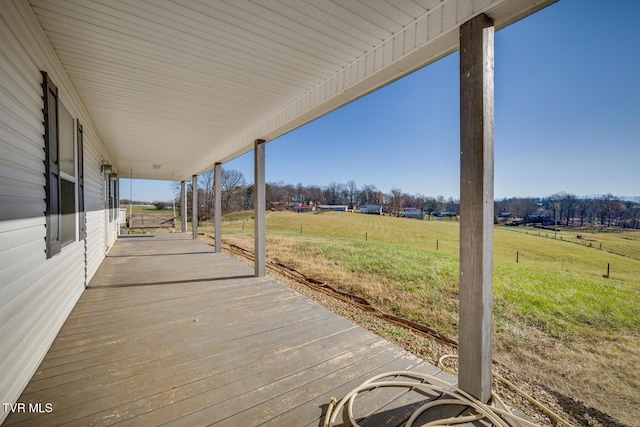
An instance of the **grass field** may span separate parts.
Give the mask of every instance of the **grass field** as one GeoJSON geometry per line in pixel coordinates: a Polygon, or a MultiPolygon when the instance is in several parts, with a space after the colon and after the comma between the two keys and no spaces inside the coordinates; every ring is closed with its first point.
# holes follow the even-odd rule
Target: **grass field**
{"type": "MultiPolygon", "coordinates": [[[[496,358],[519,372],[571,396],[578,398],[631,424],[640,418],[640,403],[637,392],[640,388],[640,261],[633,258],[640,250],[640,232],[612,233],[592,233],[571,231],[560,232],[557,240],[544,236],[546,230],[529,229],[529,234],[498,226],[495,230],[494,259],[494,353],[496,358]],[[590,242],[592,246],[573,243],[572,239],[590,242]],[[624,256],[606,252],[606,248],[613,248],[624,256]],[[611,277],[605,277],[608,263],[611,277]]],[[[424,323],[456,338],[458,317],[458,257],[459,225],[456,221],[418,221],[409,219],[331,212],[321,214],[278,212],[267,214],[267,256],[296,267],[307,274],[323,278],[342,290],[360,295],[384,310],[424,323]]],[[[223,223],[223,236],[250,248],[253,225],[250,215],[237,214],[232,219],[223,223]]],[[[200,231],[211,231],[201,224],[200,231]]]]}
{"type": "MultiPolygon", "coordinates": [[[[132,205],[131,207],[128,205],[121,205],[120,208],[126,210],[128,216],[131,211],[134,214],[173,214],[173,209],[168,209],[158,210],[155,206],[151,205],[132,205]]],[[[176,213],[179,215],[179,212],[176,213]]]]}
{"type": "MultiPolygon", "coordinates": [[[[541,269],[549,272],[556,271],[601,277],[606,274],[609,265],[611,278],[629,281],[640,281],[640,232],[596,233],[586,233],[582,231],[564,231],[557,233],[557,239],[553,239],[553,231],[535,229],[531,227],[521,228],[495,227],[495,262],[511,262],[541,269]],[[583,239],[576,239],[577,234],[582,235],[583,239]]],[[[346,213],[326,212],[322,214],[279,212],[267,215],[268,231],[279,235],[328,237],[348,239],[370,243],[384,243],[458,255],[459,249],[459,224],[455,221],[419,221],[400,218],[346,213]]],[[[240,231],[244,220],[245,232],[252,232],[251,213],[233,213],[230,221],[225,221],[223,228],[226,232],[240,231]]]]}

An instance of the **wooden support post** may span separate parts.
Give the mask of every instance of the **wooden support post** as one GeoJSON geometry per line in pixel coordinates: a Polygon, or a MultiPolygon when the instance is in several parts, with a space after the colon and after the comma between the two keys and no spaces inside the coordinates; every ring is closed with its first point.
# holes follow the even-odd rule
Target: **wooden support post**
{"type": "Polygon", "coordinates": [[[197,179],[197,175],[193,175],[192,178],[192,234],[194,240],[198,238],[198,196],[197,179]]]}
{"type": "Polygon", "coordinates": [[[254,237],[255,277],[266,276],[266,195],[265,172],[265,140],[256,140],[254,144],[254,214],[255,218],[254,225],[254,237]]]}
{"type": "Polygon", "coordinates": [[[460,93],[461,127],[460,243],[459,370],[459,387],[485,403],[491,398],[492,357],[492,279],[493,257],[494,181],[494,30],[492,18],[483,13],[460,26],[460,93]]]}
{"type": "Polygon", "coordinates": [[[187,200],[186,181],[181,181],[181,231],[185,234],[187,231],[187,200]]]}
{"type": "Polygon", "coordinates": [[[221,180],[222,166],[219,162],[214,165],[214,219],[215,235],[214,233],[215,241],[215,252],[221,252],[221,187],[221,180]]]}

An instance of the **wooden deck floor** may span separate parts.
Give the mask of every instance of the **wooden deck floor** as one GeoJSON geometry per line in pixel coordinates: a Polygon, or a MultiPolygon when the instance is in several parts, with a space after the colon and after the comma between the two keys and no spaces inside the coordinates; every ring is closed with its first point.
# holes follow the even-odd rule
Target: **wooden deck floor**
{"type": "MultiPolygon", "coordinates": [[[[451,378],[434,367],[314,303],[274,280],[254,277],[249,267],[184,234],[124,236],[119,239],[76,306],[19,401],[23,403],[38,402],[52,405],[51,413],[12,413],[5,421],[6,425],[30,426],[79,425],[212,425],[244,426],[261,425],[286,426],[319,426],[331,396],[341,397],[370,376],[393,370],[413,370],[451,378]]],[[[366,425],[397,425],[406,418],[409,409],[427,398],[414,392],[394,392],[373,391],[359,401],[357,413],[370,416],[366,425]]]]}

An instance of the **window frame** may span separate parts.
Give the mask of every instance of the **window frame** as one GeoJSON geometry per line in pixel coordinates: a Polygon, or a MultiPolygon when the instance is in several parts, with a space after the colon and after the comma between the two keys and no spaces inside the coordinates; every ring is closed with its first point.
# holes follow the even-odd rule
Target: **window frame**
{"type": "Polygon", "coordinates": [[[74,119],[72,114],[64,106],[72,120],[73,126],[71,134],[74,157],[74,176],[62,171],[60,165],[60,107],[61,103],[57,86],[52,81],[47,72],[41,71],[43,79],[42,83],[44,106],[43,112],[45,164],[45,200],[46,204],[45,215],[46,223],[45,250],[47,259],[51,258],[61,252],[64,247],[86,238],[85,213],[83,133],[82,125],[78,119],[74,119]],[[63,180],[73,186],[69,196],[73,195],[73,207],[71,213],[74,217],[73,226],[68,229],[69,234],[73,230],[73,238],[63,242],[63,208],[62,185],[63,180]]]}
{"type": "MultiPolygon", "coordinates": [[[[79,240],[78,227],[78,190],[77,179],[78,169],[77,162],[78,158],[77,153],[77,142],[76,120],[65,105],[58,98],[58,116],[60,121],[60,110],[63,109],[71,120],[71,131],[70,135],[71,141],[71,151],[73,154],[73,176],[61,169],[59,185],[60,189],[60,234],[61,246],[63,248],[79,240]],[[68,215],[73,215],[72,224],[67,225],[63,210],[64,205],[67,201],[64,195],[73,197],[72,210],[68,215]],[[68,194],[63,193],[63,181],[73,186],[68,194]],[[65,240],[66,233],[74,235],[69,239],[65,240]]],[[[60,146],[63,142],[59,132],[58,148],[60,151],[60,146]]]]}

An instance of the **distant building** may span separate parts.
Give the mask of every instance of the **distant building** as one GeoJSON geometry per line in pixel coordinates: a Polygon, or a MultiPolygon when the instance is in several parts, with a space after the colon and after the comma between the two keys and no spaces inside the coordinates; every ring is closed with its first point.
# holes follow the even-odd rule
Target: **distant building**
{"type": "Polygon", "coordinates": [[[316,208],[320,211],[336,211],[345,212],[349,209],[347,205],[321,205],[316,208]]]}
{"type": "Polygon", "coordinates": [[[408,218],[420,219],[420,220],[424,219],[424,213],[422,209],[416,208],[403,208],[402,212],[402,216],[408,218]]]}
{"type": "Polygon", "coordinates": [[[454,217],[458,216],[458,212],[448,211],[434,212],[436,211],[432,212],[431,213],[432,216],[441,217],[454,217]]]}
{"type": "Polygon", "coordinates": [[[367,204],[365,205],[361,205],[359,208],[360,213],[365,214],[369,214],[382,215],[382,206],[378,204],[367,204]]]}
{"type": "Polygon", "coordinates": [[[313,211],[315,207],[310,205],[302,205],[298,204],[293,206],[292,205],[291,209],[296,212],[308,212],[313,211]]]}
{"type": "Polygon", "coordinates": [[[528,215],[524,221],[525,224],[530,223],[540,223],[546,226],[547,225],[554,222],[554,218],[548,215],[528,215]]]}

